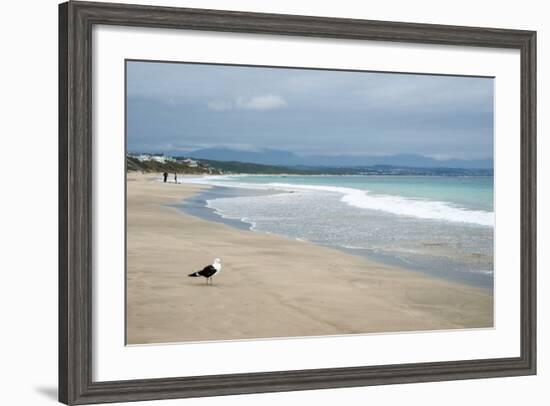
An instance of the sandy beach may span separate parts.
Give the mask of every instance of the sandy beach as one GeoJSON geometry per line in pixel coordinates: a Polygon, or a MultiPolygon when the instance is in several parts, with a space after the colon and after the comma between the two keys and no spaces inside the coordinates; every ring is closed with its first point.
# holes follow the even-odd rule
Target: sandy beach
{"type": "Polygon", "coordinates": [[[444,280],[415,272],[394,268],[333,249],[258,232],[239,230],[217,222],[209,222],[186,214],[166,205],[179,202],[205,188],[199,185],[154,182],[155,175],[129,173],[127,185],[127,344],[135,344],[349,334],[364,333],[493,327],[493,297],[491,291],[444,280]],[[200,269],[216,257],[222,258],[223,270],[215,277],[213,286],[206,285],[204,278],[190,278],[186,275],[200,269]]]}

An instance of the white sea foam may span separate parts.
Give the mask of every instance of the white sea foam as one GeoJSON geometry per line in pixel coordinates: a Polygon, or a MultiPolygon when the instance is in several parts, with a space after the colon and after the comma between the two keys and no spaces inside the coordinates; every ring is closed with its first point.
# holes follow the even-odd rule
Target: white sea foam
{"type": "Polygon", "coordinates": [[[342,195],[340,201],[357,208],[380,211],[397,215],[423,219],[464,223],[491,227],[494,226],[494,212],[462,208],[447,202],[416,199],[392,195],[375,195],[366,190],[336,186],[293,184],[287,183],[265,183],[261,184],[233,181],[239,177],[231,176],[209,176],[211,177],[190,178],[186,179],[186,183],[194,183],[207,184],[215,186],[234,187],[250,189],[292,191],[298,192],[309,191],[336,193],[342,195]],[[226,180],[234,180],[229,182],[226,180]]]}
{"type": "Polygon", "coordinates": [[[425,219],[429,219],[468,223],[486,226],[494,226],[494,213],[477,210],[470,210],[452,206],[446,202],[408,199],[396,196],[373,196],[368,193],[357,190],[346,194],[341,200],[346,203],[352,206],[366,209],[379,210],[395,214],[425,219]]]}
{"type": "Polygon", "coordinates": [[[218,215],[223,218],[233,220],[238,220],[249,225],[249,229],[253,231],[256,227],[256,222],[255,222],[247,217],[231,216],[226,214],[219,210],[212,204],[215,199],[211,200],[206,200],[206,207],[207,207],[211,209],[218,215]]]}
{"type": "Polygon", "coordinates": [[[492,212],[477,210],[471,210],[457,207],[446,202],[415,199],[398,196],[388,195],[373,195],[367,191],[358,189],[332,186],[300,185],[280,183],[270,183],[272,187],[299,191],[304,190],[324,191],[343,194],[341,201],[351,206],[364,209],[384,211],[389,213],[417,218],[467,223],[486,226],[494,226],[494,213],[492,212]]]}

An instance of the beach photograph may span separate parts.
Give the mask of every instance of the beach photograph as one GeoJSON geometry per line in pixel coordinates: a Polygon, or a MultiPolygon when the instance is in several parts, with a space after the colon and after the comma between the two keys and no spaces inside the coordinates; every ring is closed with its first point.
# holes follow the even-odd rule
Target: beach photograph
{"type": "Polygon", "coordinates": [[[390,334],[494,327],[494,183],[493,159],[494,78],[483,77],[153,61],[126,60],[126,345],[137,345],[255,339],[274,339],[361,334],[390,334]]]}

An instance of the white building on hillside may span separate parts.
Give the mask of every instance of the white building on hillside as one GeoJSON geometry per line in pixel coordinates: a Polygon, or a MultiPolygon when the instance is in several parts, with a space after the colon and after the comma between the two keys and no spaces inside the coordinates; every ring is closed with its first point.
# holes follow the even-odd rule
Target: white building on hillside
{"type": "Polygon", "coordinates": [[[137,159],[141,162],[148,161],[152,158],[151,157],[149,154],[141,154],[137,155],[129,155],[137,159]]]}
{"type": "Polygon", "coordinates": [[[186,166],[193,167],[198,167],[198,162],[192,159],[184,159],[183,162],[188,165],[186,166]]]}
{"type": "Polygon", "coordinates": [[[150,159],[159,163],[166,163],[168,159],[163,155],[153,155],[150,159]]]}

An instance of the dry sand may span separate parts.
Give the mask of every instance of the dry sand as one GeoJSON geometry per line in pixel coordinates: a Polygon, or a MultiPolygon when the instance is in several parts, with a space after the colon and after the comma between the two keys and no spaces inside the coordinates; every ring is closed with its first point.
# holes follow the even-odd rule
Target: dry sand
{"type": "Polygon", "coordinates": [[[238,230],[222,224],[202,220],[165,205],[178,202],[205,187],[197,185],[178,185],[153,181],[151,175],[128,174],[127,187],[127,343],[133,344],[350,334],[361,333],[489,327],[493,326],[493,297],[490,291],[434,278],[417,272],[397,269],[332,249],[258,232],[238,230]],[[200,269],[216,257],[222,258],[223,271],[215,277],[213,286],[206,285],[204,278],[188,278],[187,274],[200,269]]]}

